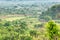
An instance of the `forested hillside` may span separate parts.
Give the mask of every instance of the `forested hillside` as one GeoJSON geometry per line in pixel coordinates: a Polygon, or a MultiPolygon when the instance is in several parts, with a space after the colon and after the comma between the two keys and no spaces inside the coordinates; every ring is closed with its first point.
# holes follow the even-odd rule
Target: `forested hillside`
{"type": "Polygon", "coordinates": [[[41,1],[36,1],[38,0],[34,1],[30,1],[24,0],[26,1],[22,0],[0,0],[0,40],[60,40],[60,26],[59,28],[60,24],[60,2],[49,2],[43,1],[45,2],[41,1]]]}
{"type": "Polygon", "coordinates": [[[26,3],[26,1],[23,2],[22,0],[21,2],[10,2],[9,0],[8,2],[0,2],[0,4],[1,6],[0,6],[0,15],[7,15],[7,14],[23,14],[23,15],[32,15],[32,16],[37,16],[41,14],[41,12],[43,12],[48,9],[49,7],[52,6],[53,4],[60,4],[58,2],[51,2],[51,3],[48,3],[48,2],[46,3],[46,2],[43,2],[43,3],[38,1],[37,2],[34,2],[34,1],[31,2],[30,0],[29,2],[26,3]],[[9,2],[9,3],[8,3],[9,2]]]}
{"type": "Polygon", "coordinates": [[[60,20],[60,4],[55,4],[57,5],[54,5],[47,9],[46,11],[42,12],[41,16],[40,14],[40,19],[48,20],[52,19],[53,20],[60,20]]]}

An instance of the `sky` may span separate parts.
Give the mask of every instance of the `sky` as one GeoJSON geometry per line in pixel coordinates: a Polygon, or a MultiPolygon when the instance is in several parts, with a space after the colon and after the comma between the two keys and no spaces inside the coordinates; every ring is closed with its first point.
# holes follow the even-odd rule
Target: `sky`
{"type": "Polygon", "coordinates": [[[39,0],[42,1],[46,1],[53,2],[51,1],[56,2],[60,2],[60,0],[39,0]]]}
{"type": "MultiPolygon", "coordinates": [[[[28,1],[41,1],[52,2],[60,2],[60,0],[27,0],[28,1]]],[[[0,1],[4,1],[5,0],[0,0],[0,1]]],[[[25,0],[23,0],[25,1],[27,1],[25,0]]],[[[9,0],[7,0],[7,1],[8,1],[9,0]]],[[[14,1],[15,1],[16,0],[14,0],[14,1]]]]}

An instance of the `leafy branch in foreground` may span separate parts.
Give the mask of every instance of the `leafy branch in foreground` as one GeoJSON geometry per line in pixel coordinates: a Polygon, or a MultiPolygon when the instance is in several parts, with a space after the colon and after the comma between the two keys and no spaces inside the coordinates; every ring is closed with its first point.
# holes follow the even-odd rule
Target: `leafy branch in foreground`
{"type": "Polygon", "coordinates": [[[49,38],[49,40],[58,40],[58,29],[59,31],[57,24],[53,21],[49,21],[47,24],[47,31],[49,38]]]}

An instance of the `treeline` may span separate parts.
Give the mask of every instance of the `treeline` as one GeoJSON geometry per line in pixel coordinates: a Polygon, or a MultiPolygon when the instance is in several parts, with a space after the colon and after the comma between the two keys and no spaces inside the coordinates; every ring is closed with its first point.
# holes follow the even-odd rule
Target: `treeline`
{"type": "MultiPolygon", "coordinates": [[[[60,40],[60,31],[59,31],[59,26],[54,21],[50,21],[49,22],[45,24],[45,26],[42,27],[39,27],[39,28],[35,27],[32,28],[30,26],[28,26],[29,24],[28,25],[26,21],[23,20],[15,20],[15,21],[2,21],[2,20],[0,20],[0,40],[55,40],[56,39],[56,40],[60,40]],[[47,26],[45,27],[45,26],[47,26]]],[[[32,23],[32,22],[29,22],[32,23]]],[[[41,26],[41,25],[40,26],[41,26]]]]}
{"type": "Polygon", "coordinates": [[[0,20],[0,40],[33,40],[33,37],[35,37],[39,36],[39,32],[34,29],[33,29],[29,27],[28,26],[26,22],[26,21],[21,20],[17,20],[10,22],[12,21],[4,21],[0,20]]]}
{"type": "Polygon", "coordinates": [[[56,4],[52,6],[45,11],[43,12],[42,13],[39,18],[42,19],[46,20],[47,21],[52,20],[50,19],[55,20],[60,20],[60,4],[56,4]]]}
{"type": "Polygon", "coordinates": [[[0,4],[1,5],[0,10],[0,15],[5,15],[14,14],[18,14],[22,15],[20,14],[25,15],[29,16],[29,15],[33,16],[34,15],[35,16],[39,14],[38,12],[39,12],[43,9],[38,8],[41,7],[37,4],[28,4],[30,5],[26,4],[15,3],[17,4],[10,3],[12,4],[7,5],[9,4],[5,5],[4,4],[2,5],[0,4]]]}

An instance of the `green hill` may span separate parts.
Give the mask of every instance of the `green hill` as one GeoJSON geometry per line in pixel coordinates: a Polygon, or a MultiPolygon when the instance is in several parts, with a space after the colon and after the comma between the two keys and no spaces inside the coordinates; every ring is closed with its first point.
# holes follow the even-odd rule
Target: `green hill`
{"type": "Polygon", "coordinates": [[[42,12],[42,14],[38,17],[41,19],[48,20],[52,19],[54,20],[58,19],[56,20],[60,19],[60,4],[56,5],[54,5],[47,9],[49,10],[42,12]]]}

